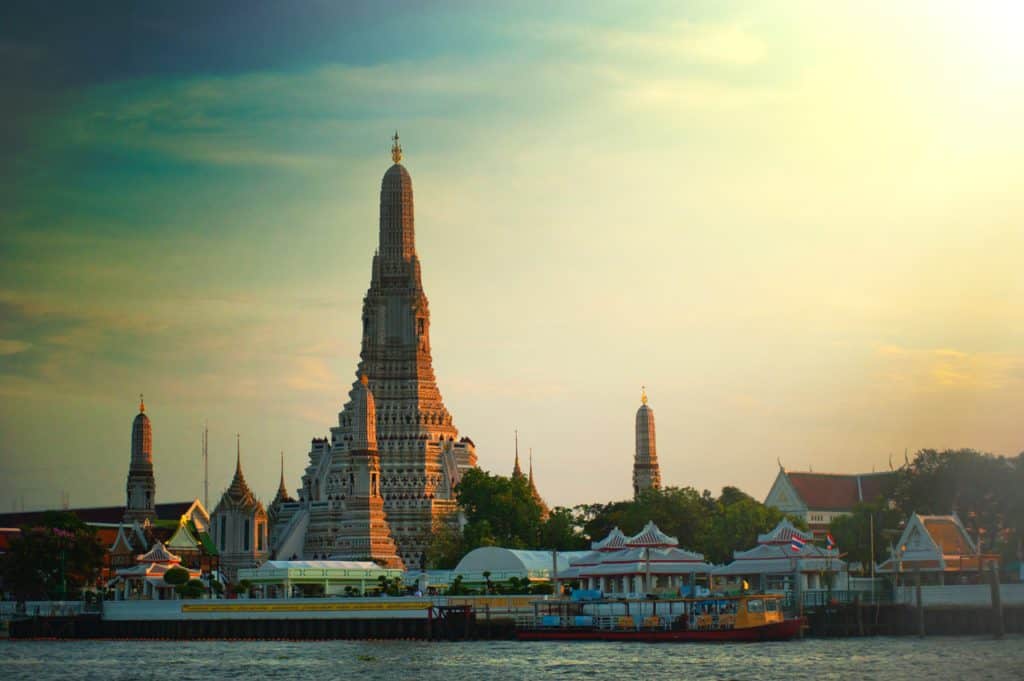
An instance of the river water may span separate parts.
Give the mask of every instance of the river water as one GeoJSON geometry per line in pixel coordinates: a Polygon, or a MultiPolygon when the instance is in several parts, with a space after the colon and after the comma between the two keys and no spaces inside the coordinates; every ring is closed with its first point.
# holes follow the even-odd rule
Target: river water
{"type": "Polygon", "coordinates": [[[180,681],[222,679],[386,679],[390,681],[506,679],[630,679],[774,679],[823,681],[833,679],[914,679],[971,681],[986,679],[1024,679],[1024,636],[1014,635],[1000,641],[971,637],[811,639],[781,643],[743,644],[655,644],[588,642],[498,642],[332,641],[303,642],[281,641],[0,641],[0,680],[17,679],[152,679],[180,681]]]}

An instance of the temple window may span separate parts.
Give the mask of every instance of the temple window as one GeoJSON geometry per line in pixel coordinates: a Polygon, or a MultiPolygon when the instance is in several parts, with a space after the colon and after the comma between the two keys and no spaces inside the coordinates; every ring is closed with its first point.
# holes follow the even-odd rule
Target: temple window
{"type": "Polygon", "coordinates": [[[243,551],[249,551],[250,547],[250,522],[248,518],[244,520],[243,527],[243,551]]]}

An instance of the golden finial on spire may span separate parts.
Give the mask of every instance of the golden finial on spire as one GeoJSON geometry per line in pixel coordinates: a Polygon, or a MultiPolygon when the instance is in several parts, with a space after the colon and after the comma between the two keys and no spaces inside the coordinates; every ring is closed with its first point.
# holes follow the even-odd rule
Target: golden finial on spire
{"type": "Polygon", "coordinates": [[[641,399],[643,405],[647,405],[648,401],[648,399],[646,393],[646,387],[642,385],[642,395],[641,399]]]}
{"type": "Polygon", "coordinates": [[[368,388],[368,376],[366,373],[362,373],[360,377],[360,382],[363,386],[367,386],[368,388]]]}
{"type": "Polygon", "coordinates": [[[402,160],[402,150],[401,146],[399,142],[399,136],[396,129],[393,139],[393,145],[391,150],[393,162],[397,164],[402,160]]]}
{"type": "Polygon", "coordinates": [[[139,408],[141,414],[145,412],[145,406],[144,402],[143,395],[144,394],[140,393],[140,404],[139,408]]]}

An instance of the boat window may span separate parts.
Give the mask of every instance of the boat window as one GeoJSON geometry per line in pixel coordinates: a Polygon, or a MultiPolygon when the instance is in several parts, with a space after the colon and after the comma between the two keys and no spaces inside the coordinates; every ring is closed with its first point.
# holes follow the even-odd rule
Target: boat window
{"type": "Polygon", "coordinates": [[[779,603],[778,599],[767,599],[766,602],[766,610],[769,612],[777,612],[779,609],[779,603]]]}
{"type": "Polygon", "coordinates": [[[761,599],[751,599],[747,601],[747,611],[750,613],[759,613],[764,612],[764,601],[761,599]]]}

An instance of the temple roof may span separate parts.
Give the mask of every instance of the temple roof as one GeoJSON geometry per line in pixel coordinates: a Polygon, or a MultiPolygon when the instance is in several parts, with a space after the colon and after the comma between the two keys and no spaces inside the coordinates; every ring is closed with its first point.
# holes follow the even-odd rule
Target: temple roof
{"type": "Polygon", "coordinates": [[[158,541],[153,546],[147,553],[137,556],[138,563],[181,563],[181,558],[169,552],[166,548],[163,543],[158,541]]]}
{"type": "Polygon", "coordinates": [[[770,532],[758,535],[758,544],[790,544],[794,536],[798,536],[806,542],[813,542],[813,533],[809,531],[805,531],[797,529],[788,518],[784,518],[770,532]]]}
{"type": "Polygon", "coordinates": [[[290,503],[295,501],[288,492],[285,481],[284,475],[283,452],[281,454],[281,468],[279,486],[274,498],[272,504],[279,505],[283,503],[290,503]]]}
{"type": "Polygon", "coordinates": [[[626,537],[616,525],[605,538],[596,542],[592,542],[591,547],[593,551],[612,551],[617,550],[625,546],[626,542],[626,537]]]}
{"type": "Polygon", "coordinates": [[[639,547],[625,548],[610,552],[591,554],[587,554],[572,563],[570,567],[572,571],[565,574],[566,578],[581,577],[618,576],[644,573],[649,567],[652,574],[671,574],[678,575],[694,573],[704,573],[711,570],[711,566],[705,562],[702,554],[674,547],[639,547]]]}
{"type": "MultiPolygon", "coordinates": [[[[114,506],[60,509],[55,511],[74,513],[81,521],[87,524],[101,524],[120,525],[124,517],[125,511],[125,505],[114,506]]],[[[0,527],[18,527],[39,524],[43,519],[45,514],[55,512],[52,510],[0,514],[0,527]]],[[[197,500],[161,503],[154,504],[157,518],[163,520],[176,520],[190,511],[197,500]]]]}
{"type": "Polygon", "coordinates": [[[808,509],[821,510],[850,510],[859,503],[871,502],[882,496],[886,487],[896,474],[892,472],[865,474],[838,474],[785,471],[785,475],[801,500],[808,509]]]}
{"type": "Polygon", "coordinates": [[[227,490],[223,493],[220,505],[225,505],[230,508],[246,510],[262,510],[262,504],[258,501],[244,478],[240,462],[240,440],[236,452],[236,469],[232,481],[227,490]]]}
{"type": "Polygon", "coordinates": [[[631,547],[663,547],[678,546],[678,539],[667,535],[660,530],[653,521],[649,521],[639,533],[631,537],[626,540],[626,546],[631,547]]]}

